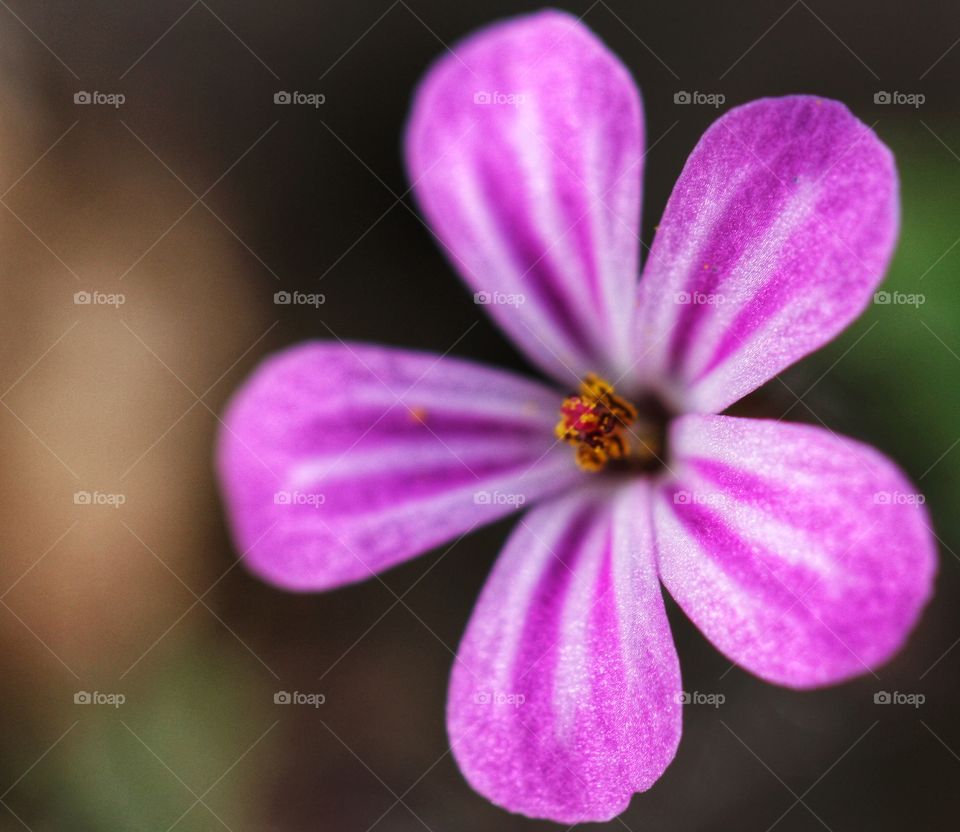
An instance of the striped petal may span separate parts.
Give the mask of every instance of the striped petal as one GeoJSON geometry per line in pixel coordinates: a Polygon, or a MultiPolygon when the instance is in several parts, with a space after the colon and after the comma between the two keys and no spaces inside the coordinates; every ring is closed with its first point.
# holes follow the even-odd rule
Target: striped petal
{"type": "Polygon", "coordinates": [[[448,256],[491,315],[535,363],[568,386],[592,370],[616,379],[629,366],[632,352],[632,303],[638,272],[638,233],[643,130],[639,94],[626,69],[588,29],[567,13],[547,11],[494,24],[458,44],[430,70],[416,94],[406,138],[408,172],[423,212],[448,256]]]}
{"type": "Polygon", "coordinates": [[[884,273],[894,246],[899,220],[898,184],[892,155],[870,130],[837,102],[806,96],[760,100],[729,111],[706,132],[688,161],[668,203],[640,283],[637,337],[647,382],[660,386],[681,411],[719,412],[843,330],[863,310],[884,273]]]}
{"type": "Polygon", "coordinates": [[[581,476],[566,446],[557,446],[552,434],[561,396],[547,388],[501,371],[455,359],[367,345],[314,343],[293,348],[266,362],[237,395],[225,416],[219,450],[220,477],[234,537],[249,566],[268,581],[293,590],[318,590],[360,580],[513,511],[539,497],[567,487],[581,476]]]}
{"type": "Polygon", "coordinates": [[[610,819],[625,809],[633,793],[651,787],[672,760],[681,735],[680,673],[654,565],[649,486],[642,480],[617,488],[594,486],[549,502],[523,518],[502,552],[475,609],[453,669],[448,706],[448,728],[453,752],[471,786],[510,811],[569,824],[610,819]]]}
{"type": "Polygon", "coordinates": [[[912,629],[931,592],[936,565],[935,548],[922,498],[896,467],[874,449],[815,427],[719,416],[685,416],[675,422],[670,438],[677,480],[659,488],[654,511],[661,577],[671,594],[702,631],[729,659],[769,681],[799,688],[829,684],[871,671],[895,654],[912,629]]]}

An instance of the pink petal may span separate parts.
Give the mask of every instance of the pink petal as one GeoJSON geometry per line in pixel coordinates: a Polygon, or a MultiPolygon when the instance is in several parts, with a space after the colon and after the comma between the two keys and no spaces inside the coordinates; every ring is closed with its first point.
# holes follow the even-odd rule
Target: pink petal
{"type": "Polygon", "coordinates": [[[680,673],[654,565],[649,485],[639,480],[617,487],[595,485],[539,506],[521,521],[498,560],[474,612],[454,665],[448,703],[448,728],[453,752],[471,786],[500,806],[526,815],[566,823],[608,820],[626,809],[632,793],[650,788],[673,758],[681,735],[680,673]]]}
{"type": "Polygon", "coordinates": [[[511,374],[456,359],[366,345],[312,343],[290,349],[265,363],[237,395],[225,418],[217,460],[237,546],[253,570],[277,585],[298,590],[323,589],[359,580],[504,515],[541,496],[566,487],[580,477],[568,447],[556,444],[552,431],[557,418],[560,394],[511,374]]]}
{"type": "Polygon", "coordinates": [[[710,640],[733,661],[769,681],[799,688],[825,685],[874,670],[901,647],[929,597],[936,568],[935,547],[922,497],[891,462],[869,447],[811,426],[717,416],[684,416],[675,422],[671,432],[672,466],[679,479],[658,489],[654,512],[661,578],[673,597],[710,640]]]}
{"type": "Polygon", "coordinates": [[[407,163],[416,196],[441,245],[470,287],[483,295],[492,316],[536,364],[567,385],[593,370],[616,378],[630,365],[632,350],[632,303],[638,272],[638,233],[643,132],[639,93],[626,69],[584,25],[566,13],[546,11],[495,24],[464,40],[434,65],[417,91],[406,136],[407,163]],[[510,297],[523,297],[523,303],[511,304],[510,297]]]}
{"type": "Polygon", "coordinates": [[[873,133],[840,103],[807,96],[760,100],[729,111],[706,132],[689,159],[669,201],[640,284],[637,336],[648,382],[659,382],[682,411],[718,412],[838,334],[864,309],[885,271],[897,237],[899,214],[898,183],[892,155],[873,133]]]}

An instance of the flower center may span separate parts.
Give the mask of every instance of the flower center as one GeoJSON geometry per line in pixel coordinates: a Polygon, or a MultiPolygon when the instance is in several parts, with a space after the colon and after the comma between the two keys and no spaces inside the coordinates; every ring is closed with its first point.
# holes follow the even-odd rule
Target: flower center
{"type": "Polygon", "coordinates": [[[579,393],[568,396],[560,407],[560,420],[554,429],[557,438],[575,447],[577,466],[589,472],[599,472],[613,462],[619,467],[649,467],[659,452],[659,444],[654,431],[638,422],[638,412],[635,406],[615,393],[614,386],[591,372],[581,381],[579,393]]]}

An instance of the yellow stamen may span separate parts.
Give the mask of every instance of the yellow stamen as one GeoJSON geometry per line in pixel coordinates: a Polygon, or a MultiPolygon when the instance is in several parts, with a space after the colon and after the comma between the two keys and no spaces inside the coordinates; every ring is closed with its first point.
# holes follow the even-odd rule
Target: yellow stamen
{"type": "Polygon", "coordinates": [[[653,454],[651,450],[630,427],[637,419],[637,412],[633,405],[616,394],[613,385],[593,373],[582,380],[578,394],[567,397],[561,405],[561,418],[555,428],[557,438],[576,447],[576,463],[585,471],[596,472],[602,470],[608,463],[630,457],[646,458],[653,454]],[[639,441],[631,446],[631,435],[639,441]]]}

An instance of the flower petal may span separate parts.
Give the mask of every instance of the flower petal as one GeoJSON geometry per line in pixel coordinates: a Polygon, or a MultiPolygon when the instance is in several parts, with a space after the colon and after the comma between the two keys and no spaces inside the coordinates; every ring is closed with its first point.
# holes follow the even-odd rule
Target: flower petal
{"type": "Polygon", "coordinates": [[[466,778],[478,792],[511,811],[565,823],[608,820],[626,809],[632,793],[650,788],[674,757],[681,733],[680,672],[654,564],[649,486],[643,480],[619,487],[591,486],[538,507],[522,520],[505,547],[485,587],[462,642],[452,675],[448,705],[450,745],[466,778]]]}
{"type": "Polygon", "coordinates": [[[406,138],[407,168],[424,214],[457,269],[495,319],[534,362],[567,386],[592,370],[616,379],[629,366],[632,353],[632,299],[638,274],[638,234],[643,131],[639,93],[627,70],[586,27],[567,13],[546,11],[495,24],[461,42],[429,71],[416,94],[406,138]]]}
{"type": "Polygon", "coordinates": [[[676,421],[670,434],[673,465],[679,479],[658,489],[654,512],[661,578],[671,594],[702,631],[729,659],[769,681],[799,688],[825,685],[872,671],[901,647],[930,595],[936,567],[935,547],[921,496],[894,465],[872,448],[812,426],[718,416],[685,416],[676,421]]]}
{"type": "Polygon", "coordinates": [[[560,401],[559,393],[511,374],[461,360],[368,345],[313,343],[290,349],[265,363],[234,399],[225,418],[218,458],[223,489],[238,546],[253,570],[271,582],[295,590],[323,589],[363,579],[484,523],[510,513],[526,502],[566,487],[581,476],[567,447],[557,445],[552,432],[560,401]]]}
{"type": "Polygon", "coordinates": [[[682,411],[718,412],[838,334],[865,308],[889,261],[898,231],[899,207],[897,178],[892,155],[873,133],[840,103],[807,96],[760,100],[732,110],[708,129],[689,159],[669,201],[640,283],[637,335],[648,383],[658,383],[682,411]]]}

